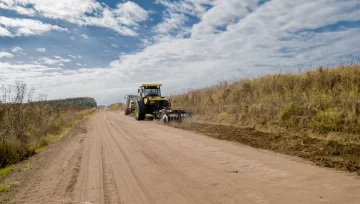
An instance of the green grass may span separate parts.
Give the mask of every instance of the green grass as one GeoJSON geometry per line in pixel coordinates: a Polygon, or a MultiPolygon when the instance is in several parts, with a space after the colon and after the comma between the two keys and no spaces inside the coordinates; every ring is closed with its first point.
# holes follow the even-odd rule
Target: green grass
{"type": "Polygon", "coordinates": [[[49,145],[44,146],[38,145],[34,148],[35,152],[39,152],[47,148],[48,146],[49,145]]]}
{"type": "Polygon", "coordinates": [[[4,168],[1,168],[0,171],[0,177],[4,176],[8,174],[15,169],[15,166],[11,165],[4,168]]]}
{"type": "Polygon", "coordinates": [[[16,182],[11,182],[7,184],[0,184],[0,192],[8,191],[13,187],[20,186],[20,183],[15,181],[16,182]]]}
{"type": "Polygon", "coordinates": [[[0,184],[0,192],[2,192],[10,190],[10,188],[11,186],[7,184],[0,184]]]}

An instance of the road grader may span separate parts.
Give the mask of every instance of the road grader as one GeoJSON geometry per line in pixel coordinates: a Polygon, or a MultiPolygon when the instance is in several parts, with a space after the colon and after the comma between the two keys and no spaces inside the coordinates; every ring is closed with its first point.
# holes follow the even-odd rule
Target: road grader
{"type": "Polygon", "coordinates": [[[182,120],[187,119],[192,117],[192,112],[187,112],[183,110],[175,110],[171,108],[171,104],[166,98],[161,95],[161,88],[162,84],[142,84],[138,90],[138,95],[128,95],[125,97],[126,101],[125,106],[125,115],[129,115],[130,113],[134,113],[136,120],[144,120],[147,116],[155,120],[160,120],[166,123],[172,121],[177,121],[181,122],[182,120]]]}

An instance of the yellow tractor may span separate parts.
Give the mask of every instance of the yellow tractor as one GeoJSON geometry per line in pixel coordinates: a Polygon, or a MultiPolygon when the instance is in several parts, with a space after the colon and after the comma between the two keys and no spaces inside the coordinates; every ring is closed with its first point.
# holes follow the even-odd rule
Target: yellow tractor
{"type": "Polygon", "coordinates": [[[161,96],[161,88],[162,84],[143,84],[138,88],[139,97],[137,101],[135,101],[135,119],[140,120],[144,120],[147,115],[148,115],[154,119],[159,120],[163,120],[163,122],[168,122],[174,120],[180,121],[186,118],[191,117],[191,113],[186,112],[182,110],[172,110],[168,101],[165,97],[161,96]]]}

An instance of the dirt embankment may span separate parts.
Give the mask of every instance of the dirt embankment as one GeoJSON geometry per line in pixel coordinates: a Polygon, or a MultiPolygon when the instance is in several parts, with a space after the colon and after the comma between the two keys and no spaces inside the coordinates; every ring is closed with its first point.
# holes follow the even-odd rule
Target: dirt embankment
{"type": "Polygon", "coordinates": [[[340,170],[344,170],[352,172],[357,172],[360,176],[360,145],[356,144],[342,143],[339,141],[327,139],[313,138],[306,134],[298,134],[296,135],[288,133],[273,133],[261,132],[252,128],[246,128],[224,125],[210,124],[195,122],[188,122],[184,123],[172,123],[171,126],[182,129],[194,131],[198,133],[204,134],[217,139],[233,141],[241,143],[258,148],[272,150],[277,152],[300,157],[312,161],[317,165],[325,167],[334,168],[340,170]]]}

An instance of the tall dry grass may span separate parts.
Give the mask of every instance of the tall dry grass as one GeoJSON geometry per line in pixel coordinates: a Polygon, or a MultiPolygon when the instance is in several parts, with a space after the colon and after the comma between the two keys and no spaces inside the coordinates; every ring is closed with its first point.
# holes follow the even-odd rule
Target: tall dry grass
{"type": "Polygon", "coordinates": [[[20,161],[35,153],[36,150],[45,146],[51,142],[48,136],[60,134],[65,128],[70,127],[78,120],[90,113],[88,108],[77,106],[51,106],[46,103],[44,95],[38,95],[35,99],[34,96],[35,90],[27,88],[26,84],[18,82],[14,85],[2,86],[0,93],[1,93],[0,114],[0,168],[20,161]]]}
{"type": "Polygon", "coordinates": [[[123,103],[114,103],[116,104],[112,104],[107,107],[107,110],[112,111],[118,111],[122,110],[122,109],[124,105],[123,103]]]}
{"type": "Polygon", "coordinates": [[[339,132],[356,133],[360,131],[360,64],[353,64],[351,65],[342,65],[330,68],[324,68],[320,67],[316,70],[295,74],[278,74],[268,75],[253,79],[244,79],[233,83],[223,82],[213,86],[192,91],[171,97],[173,107],[178,108],[183,108],[193,112],[199,120],[209,122],[224,123],[236,125],[248,125],[252,124],[275,125],[290,128],[300,129],[300,128],[313,130],[319,132],[339,132]]]}

